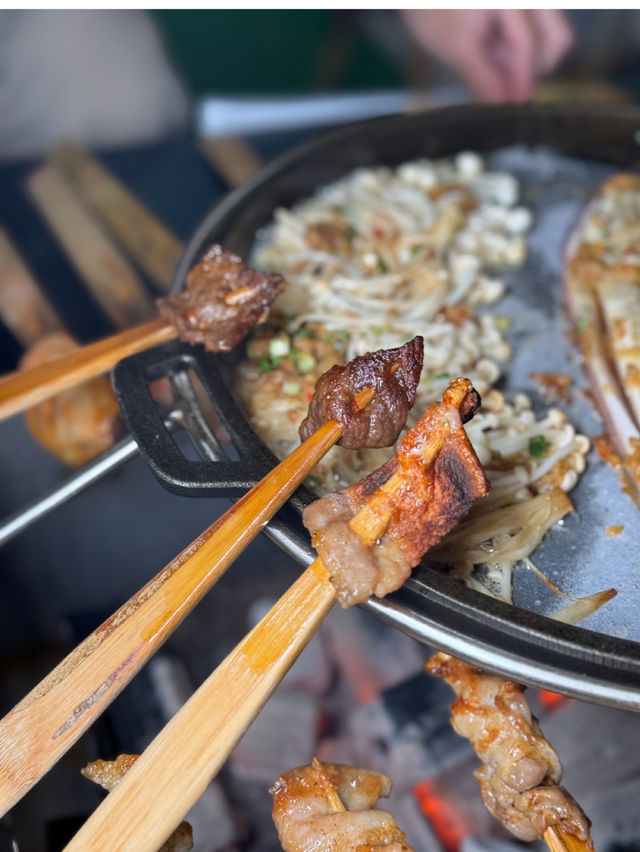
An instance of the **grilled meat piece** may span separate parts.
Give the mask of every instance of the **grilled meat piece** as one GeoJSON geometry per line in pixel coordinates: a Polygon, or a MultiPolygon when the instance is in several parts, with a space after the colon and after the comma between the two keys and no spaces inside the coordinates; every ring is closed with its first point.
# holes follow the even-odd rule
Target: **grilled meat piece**
{"type": "Polygon", "coordinates": [[[328,495],[306,507],[303,513],[303,522],[312,535],[312,543],[331,574],[331,581],[342,606],[347,607],[365,600],[372,594],[381,597],[399,588],[427,550],[441,539],[467,513],[475,499],[488,493],[489,485],[481,466],[463,428],[462,418],[470,419],[480,403],[480,397],[467,379],[459,378],[451,381],[440,402],[432,404],[398,445],[395,455],[385,464],[346,490],[328,495]],[[386,528],[373,546],[367,546],[350,527],[351,518],[366,505],[375,514],[389,518],[386,528]]]}
{"type": "Polygon", "coordinates": [[[236,255],[223,250],[221,246],[214,244],[208,248],[200,262],[190,270],[183,290],[177,294],[158,299],[157,304],[161,316],[173,325],[181,339],[190,343],[202,343],[209,351],[229,351],[241,340],[253,325],[264,321],[275,298],[284,289],[285,283],[283,277],[276,273],[251,269],[236,255]]]}
{"type": "Polygon", "coordinates": [[[333,419],[341,424],[344,433],[338,445],[354,450],[390,446],[396,441],[414,403],[423,363],[423,337],[417,336],[401,347],[373,352],[355,358],[346,365],[335,365],[319,378],[307,414],[299,429],[300,439],[305,440],[325,422],[333,419]],[[368,386],[375,393],[372,401],[362,411],[355,406],[354,395],[368,386]]]}
{"type": "Polygon", "coordinates": [[[373,808],[380,796],[388,796],[392,784],[388,777],[372,771],[341,765],[324,764],[322,768],[325,778],[319,777],[317,767],[309,765],[289,770],[276,781],[270,790],[274,800],[273,817],[283,849],[287,852],[316,852],[321,849],[336,852],[354,852],[359,849],[380,850],[387,852],[412,852],[405,835],[397,826],[392,815],[386,811],[373,808]],[[337,811],[332,805],[325,781],[333,785],[346,810],[337,811]]]}
{"type": "MultiPolygon", "coordinates": [[[[111,791],[115,787],[140,756],[136,754],[121,754],[113,761],[97,760],[89,764],[80,771],[87,778],[102,786],[104,790],[111,791]]],[[[189,852],[193,847],[192,829],[190,823],[182,822],[159,850],[159,852],[189,852]]]]}
{"type": "Polygon", "coordinates": [[[537,719],[533,717],[520,687],[499,677],[486,674],[474,667],[445,654],[437,653],[428,660],[427,669],[430,673],[444,678],[458,695],[452,706],[452,725],[457,733],[470,741],[483,766],[475,772],[484,806],[519,840],[531,841],[542,837],[547,828],[556,825],[565,833],[572,834],[590,846],[589,821],[573,798],[559,785],[562,775],[562,767],[555,751],[542,735],[537,719]]]}
{"type": "MultiPolygon", "coordinates": [[[[72,466],[80,466],[112,446],[118,435],[121,423],[119,406],[113,394],[109,380],[103,375],[61,393],[29,409],[26,414],[26,421],[29,429],[36,441],[56,455],[61,461],[72,466]]],[[[66,332],[55,332],[42,338],[23,356],[20,367],[24,369],[37,366],[71,353],[79,347],[66,332]]]]}

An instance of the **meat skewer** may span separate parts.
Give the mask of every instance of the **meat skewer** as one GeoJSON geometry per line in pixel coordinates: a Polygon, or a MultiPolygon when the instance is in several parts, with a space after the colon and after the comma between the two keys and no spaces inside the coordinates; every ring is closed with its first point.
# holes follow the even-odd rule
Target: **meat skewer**
{"type": "MultiPolygon", "coordinates": [[[[118,852],[134,848],[139,852],[153,852],[197,800],[332,607],[337,595],[329,571],[320,557],[313,562],[252,631],[234,649],[154,739],[124,779],[94,813],[66,847],[67,852],[96,852],[105,848],[118,852]],[[158,791],[171,790],[171,795],[158,800],[158,791]]],[[[420,500],[448,492],[442,482],[449,472],[459,474],[464,463],[470,467],[466,475],[452,482],[451,493],[480,477],[481,469],[475,456],[454,455],[446,425],[465,451],[472,448],[464,442],[460,412],[471,413],[476,395],[468,380],[456,380],[447,401],[433,405],[441,407],[442,418],[438,418],[432,405],[424,416],[441,427],[431,437],[419,423],[404,437],[411,452],[398,463],[398,471],[385,479],[390,467],[378,474],[378,487],[367,477],[368,498],[348,523],[351,531],[361,539],[364,548],[373,548],[390,526],[396,542],[402,540],[399,508],[393,496],[403,492],[409,513],[419,507],[420,500]],[[419,489],[413,506],[411,494],[404,489],[409,483],[419,489]],[[421,488],[414,468],[422,467],[423,480],[421,488]],[[452,459],[462,460],[458,467],[452,459]]],[[[451,522],[452,501],[442,501],[443,528],[451,522]]],[[[409,549],[417,546],[410,527],[404,530],[404,542],[409,549]]],[[[455,504],[459,511],[465,501],[460,498],[455,504]]]]}
{"type": "Polygon", "coordinates": [[[475,774],[479,783],[481,797],[486,809],[520,840],[530,841],[544,837],[553,852],[559,847],[578,845],[582,850],[593,849],[589,831],[590,822],[568,792],[558,784],[562,776],[562,766],[555,751],[542,735],[537,719],[533,717],[520,687],[499,677],[487,674],[472,666],[443,653],[437,653],[428,660],[426,668],[431,674],[442,677],[454,690],[457,697],[452,706],[452,726],[458,734],[468,739],[484,765],[475,774]]]}
{"type": "Polygon", "coordinates": [[[319,847],[320,838],[324,848],[342,852],[355,849],[365,849],[369,852],[414,852],[407,842],[405,833],[398,828],[390,812],[374,808],[378,798],[389,795],[392,786],[390,778],[379,773],[343,765],[322,764],[315,756],[312,764],[290,770],[277,779],[270,791],[274,799],[273,817],[283,849],[287,852],[311,852],[319,847]]]}
{"type": "Polygon", "coordinates": [[[177,337],[191,343],[201,343],[211,351],[228,351],[242,339],[252,325],[264,321],[272,302],[284,287],[284,279],[279,274],[254,270],[247,267],[238,256],[224,251],[219,245],[212,245],[205,253],[202,259],[188,274],[184,290],[177,294],[157,300],[160,318],[96,342],[68,355],[31,369],[13,374],[0,380],[0,419],[8,417],[79,383],[108,371],[121,359],[177,337]]]}
{"type": "MultiPolygon", "coordinates": [[[[90,380],[67,390],[29,409],[26,413],[27,425],[34,439],[68,465],[79,467],[110,448],[114,443],[121,429],[120,409],[106,376],[97,376],[90,380]]],[[[27,351],[21,360],[21,369],[27,369],[49,363],[58,358],[77,351],[79,347],[66,332],[60,331],[44,337],[27,351]]]]}
{"type": "MultiPolygon", "coordinates": [[[[69,655],[0,722],[0,816],[13,806],[82,734],[134,676],[294,491],[315,464],[343,434],[343,428],[334,420],[326,420],[311,436],[99,627],[69,655]]],[[[419,339],[404,345],[420,353],[410,374],[405,371],[402,358],[405,347],[398,348],[398,368],[388,381],[400,382],[414,398],[422,363],[421,343],[419,339]]],[[[358,429],[358,411],[365,410],[373,395],[370,388],[362,388],[351,407],[353,424],[358,429]]],[[[369,377],[375,383],[379,360],[373,352],[369,377]]],[[[404,418],[395,417],[396,431],[390,438],[395,439],[404,424],[404,418]]]]}
{"type": "MultiPolygon", "coordinates": [[[[108,792],[114,789],[140,756],[136,754],[120,754],[114,761],[96,760],[81,769],[82,775],[101,786],[108,792]]],[[[181,822],[164,844],[159,848],[157,852],[190,852],[193,847],[193,834],[191,825],[187,822],[181,822]]]]}

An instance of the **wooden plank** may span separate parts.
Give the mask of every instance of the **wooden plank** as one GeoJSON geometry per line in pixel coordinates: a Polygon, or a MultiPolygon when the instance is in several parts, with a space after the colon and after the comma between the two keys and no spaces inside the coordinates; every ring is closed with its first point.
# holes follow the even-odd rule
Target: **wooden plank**
{"type": "Polygon", "coordinates": [[[144,322],[156,315],[154,303],[137,274],[119,250],[79,200],[56,167],[47,163],[32,173],[27,180],[28,192],[65,250],[78,273],[103,309],[118,328],[124,328],[144,322]]]}
{"type": "Polygon", "coordinates": [[[199,146],[205,158],[228,186],[233,188],[240,185],[255,173],[263,164],[261,157],[249,143],[242,139],[234,137],[214,137],[200,139],[199,146]]]}
{"type": "Polygon", "coordinates": [[[137,264],[161,290],[166,291],[171,284],[174,271],[183,253],[183,244],[165,225],[155,218],[137,198],[97,160],[79,148],[66,142],[55,149],[50,158],[71,184],[137,264]]]}
{"type": "Polygon", "coordinates": [[[16,339],[27,349],[45,334],[63,329],[63,325],[47,298],[39,288],[38,284],[6,232],[0,227],[0,317],[16,339]]]}

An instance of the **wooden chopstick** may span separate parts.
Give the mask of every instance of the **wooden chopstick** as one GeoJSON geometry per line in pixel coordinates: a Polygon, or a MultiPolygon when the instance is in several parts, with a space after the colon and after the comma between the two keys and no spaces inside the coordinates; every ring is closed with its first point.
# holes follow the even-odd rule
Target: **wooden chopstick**
{"type": "Polygon", "coordinates": [[[85,206],[61,173],[54,165],[47,163],[39,168],[27,178],[27,187],[29,194],[67,254],[72,264],[99,304],[117,328],[122,329],[147,321],[154,316],[155,308],[154,302],[136,271],[108,234],[85,206]]]}
{"type": "Polygon", "coordinates": [[[182,242],[139,201],[103,164],[80,148],[68,142],[55,147],[49,158],[63,174],[75,190],[139,266],[162,291],[167,291],[172,281],[174,272],[184,250],[182,242]]]}
{"type": "MultiPolygon", "coordinates": [[[[253,720],[317,629],[335,601],[335,593],[326,567],[319,558],[312,563],[255,628],[251,630],[156,737],[127,774],[103,802],[66,847],[67,852],[101,852],[105,849],[115,852],[154,852],[165,840],[204,791],[253,720]]],[[[374,518],[363,509],[351,519],[350,526],[366,544],[373,544],[386,528],[388,517],[382,514],[374,518]]]]}
{"type": "Polygon", "coordinates": [[[263,163],[262,159],[256,150],[244,139],[237,137],[212,137],[199,139],[199,147],[205,158],[228,186],[233,188],[238,187],[262,167],[263,163]]]}
{"type": "Polygon", "coordinates": [[[164,320],[159,318],[99,340],[67,355],[32,368],[11,374],[0,380],[0,420],[33,406],[67,389],[110,370],[123,358],[175,338],[178,332],[164,320]]]}
{"type": "MultiPolygon", "coordinates": [[[[16,803],[80,736],[119,693],[292,493],[313,466],[341,436],[342,430],[336,421],[328,421],[294,451],[75,649],[0,722],[0,816],[16,803]]],[[[358,407],[364,408],[374,395],[366,388],[355,397],[358,407]]]]}
{"type": "Polygon", "coordinates": [[[45,334],[63,329],[63,324],[52,306],[39,287],[37,282],[4,229],[0,228],[0,316],[15,338],[25,347],[31,346],[45,334]]]}

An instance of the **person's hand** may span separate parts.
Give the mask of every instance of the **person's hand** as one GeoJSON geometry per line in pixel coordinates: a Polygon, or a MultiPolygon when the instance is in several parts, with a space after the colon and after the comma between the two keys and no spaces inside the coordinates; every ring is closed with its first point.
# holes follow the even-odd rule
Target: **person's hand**
{"type": "Polygon", "coordinates": [[[413,10],[402,10],[403,18],[413,36],[423,48],[456,70],[479,98],[492,102],[524,101],[531,98],[537,80],[552,71],[573,44],[573,32],[564,14],[557,10],[413,10]]]}

